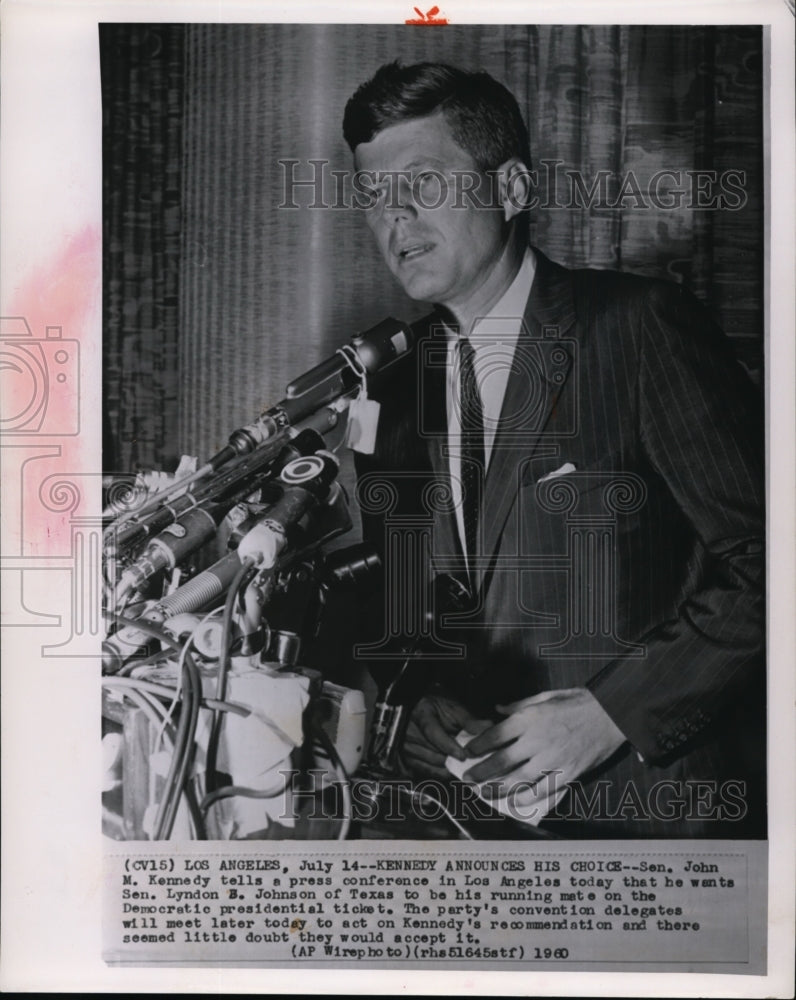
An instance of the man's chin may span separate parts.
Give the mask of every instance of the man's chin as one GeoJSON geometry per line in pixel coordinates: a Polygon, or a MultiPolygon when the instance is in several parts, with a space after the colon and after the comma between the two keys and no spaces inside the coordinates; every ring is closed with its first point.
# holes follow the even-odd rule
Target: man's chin
{"type": "Polygon", "coordinates": [[[436,282],[429,280],[423,276],[413,276],[409,277],[402,275],[398,275],[398,280],[403,290],[408,297],[416,301],[425,302],[439,302],[442,291],[441,286],[436,282]]]}

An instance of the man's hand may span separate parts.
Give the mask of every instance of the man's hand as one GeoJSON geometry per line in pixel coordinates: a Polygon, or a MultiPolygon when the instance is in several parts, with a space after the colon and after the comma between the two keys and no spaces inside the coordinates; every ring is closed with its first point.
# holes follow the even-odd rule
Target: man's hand
{"type": "Polygon", "coordinates": [[[545,692],[496,709],[508,716],[505,720],[490,727],[468,743],[465,748],[467,757],[489,756],[465,772],[462,779],[477,783],[492,782],[481,789],[485,796],[502,797],[512,788],[513,802],[523,807],[540,803],[563,789],[565,785],[611,756],[625,741],[625,737],[590,692],[585,687],[545,692]]]}
{"type": "Polygon", "coordinates": [[[475,734],[488,727],[490,722],[473,717],[466,708],[454,700],[442,695],[428,695],[420,700],[411,714],[404,743],[402,757],[413,772],[423,775],[450,780],[452,776],[445,766],[445,759],[450,755],[460,760],[465,760],[467,755],[454,736],[463,729],[475,734]]]}

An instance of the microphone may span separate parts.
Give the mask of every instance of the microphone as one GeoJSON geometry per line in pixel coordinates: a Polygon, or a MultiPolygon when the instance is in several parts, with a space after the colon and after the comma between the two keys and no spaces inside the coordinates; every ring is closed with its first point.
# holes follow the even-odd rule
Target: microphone
{"type": "MultiPolygon", "coordinates": [[[[166,597],[156,603],[152,603],[140,617],[142,624],[159,626],[166,620],[179,614],[194,612],[221,597],[231,585],[242,564],[237,552],[231,552],[166,597]]],[[[102,674],[115,674],[132,658],[136,656],[152,642],[152,635],[133,624],[122,627],[102,643],[102,674]]]]}
{"type": "Polygon", "coordinates": [[[170,515],[170,523],[151,539],[142,553],[122,573],[116,588],[117,597],[140,587],[159,571],[174,568],[213,537],[219,524],[233,506],[296,459],[313,454],[324,446],[323,438],[316,432],[308,429],[300,433],[291,441],[263,468],[256,468],[251,475],[227,476],[227,482],[216,483],[213,492],[201,497],[189,494],[185,502],[194,504],[181,512],[177,502],[167,506],[166,514],[170,515]]]}
{"type": "MultiPolygon", "coordinates": [[[[366,332],[354,336],[350,345],[366,373],[370,375],[385,367],[398,357],[408,352],[412,345],[413,335],[410,327],[401,321],[391,318],[387,318],[366,332]]],[[[287,399],[295,399],[311,392],[336,375],[350,370],[349,364],[339,352],[319,364],[308,372],[292,381],[286,388],[287,399]]]]}
{"type": "Polygon", "coordinates": [[[279,556],[286,546],[288,532],[313,505],[325,501],[329,496],[339,469],[339,463],[334,455],[324,450],[315,454],[296,459],[284,467],[278,481],[284,488],[281,497],[240,540],[237,551],[240,559],[250,558],[259,569],[275,566],[279,556]]]}
{"type": "MultiPolygon", "coordinates": [[[[279,557],[286,547],[288,532],[314,505],[324,502],[329,497],[340,465],[331,453],[323,451],[318,453],[295,458],[284,466],[277,481],[282,488],[282,496],[263,513],[252,519],[253,523],[239,543],[237,550],[229,553],[169,595],[151,604],[140,619],[143,624],[158,624],[178,614],[195,612],[221,596],[229,587],[246,559],[250,559],[259,570],[275,568],[279,557]]],[[[102,643],[103,674],[117,673],[126,662],[148,644],[150,637],[147,632],[131,624],[124,627],[102,643]]]]}
{"type": "Polygon", "coordinates": [[[408,323],[392,318],[387,318],[369,330],[354,336],[350,342],[329,358],[295,379],[287,386],[285,398],[264,412],[252,423],[233,431],[229,438],[229,444],[214,456],[208,464],[215,469],[237,455],[247,454],[297,422],[311,415],[322,406],[331,402],[353,389],[360,377],[382,370],[411,350],[414,344],[414,336],[408,323]]]}

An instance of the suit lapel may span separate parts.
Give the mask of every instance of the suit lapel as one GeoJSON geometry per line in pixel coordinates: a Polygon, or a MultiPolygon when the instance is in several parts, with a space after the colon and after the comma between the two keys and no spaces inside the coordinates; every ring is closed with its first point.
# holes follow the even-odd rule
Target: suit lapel
{"type": "MultiPolygon", "coordinates": [[[[506,521],[519,489],[521,471],[539,450],[551,414],[568,379],[573,360],[570,349],[560,341],[576,322],[571,274],[536,250],[536,269],[501,410],[501,416],[487,472],[482,509],[482,568],[477,575],[482,588],[489,573],[506,521]]],[[[430,318],[418,359],[422,383],[421,422],[436,482],[449,486],[450,480],[447,427],[445,366],[440,363],[446,348],[442,316],[436,311],[430,318]]],[[[453,510],[435,513],[434,552],[442,556],[463,556],[455,515],[453,510]]]]}
{"type": "Polygon", "coordinates": [[[483,563],[479,578],[482,588],[494,564],[494,557],[502,536],[507,518],[518,492],[522,470],[540,448],[551,414],[568,379],[573,361],[571,349],[560,340],[572,327],[576,318],[570,272],[552,262],[537,250],[536,255],[536,270],[512,364],[486,479],[482,513],[483,563]]]}
{"type": "MultiPolygon", "coordinates": [[[[432,316],[418,359],[422,370],[418,373],[423,387],[420,418],[422,434],[427,438],[429,455],[435,482],[443,488],[443,492],[450,489],[450,470],[447,450],[448,444],[445,359],[447,351],[447,340],[442,317],[436,310],[432,316]]],[[[442,557],[463,556],[454,509],[445,509],[446,505],[438,504],[434,512],[433,554],[442,557]]]]}

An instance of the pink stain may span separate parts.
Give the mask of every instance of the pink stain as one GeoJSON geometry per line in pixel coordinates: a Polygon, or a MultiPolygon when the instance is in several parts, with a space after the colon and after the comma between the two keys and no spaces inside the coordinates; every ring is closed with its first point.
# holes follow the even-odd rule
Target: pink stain
{"type": "Polygon", "coordinates": [[[35,267],[17,290],[5,315],[24,315],[36,336],[48,326],[57,325],[64,327],[64,336],[81,338],[82,328],[97,300],[101,271],[101,235],[98,227],[88,225],[80,232],[67,238],[60,252],[35,267]]]}
{"type": "MultiPolygon", "coordinates": [[[[73,493],[58,490],[46,505],[40,496],[40,485],[49,475],[68,482],[70,475],[102,471],[91,463],[98,458],[101,412],[90,412],[85,397],[89,380],[86,360],[100,355],[99,333],[88,326],[99,313],[101,282],[101,234],[98,226],[88,226],[65,240],[61,250],[35,266],[22,281],[3,310],[3,317],[23,317],[28,326],[3,318],[2,375],[3,446],[13,445],[13,468],[18,468],[18,459],[30,455],[21,484],[3,483],[6,491],[21,488],[22,554],[29,556],[69,556],[71,545],[71,518],[74,513],[73,493]],[[54,445],[60,448],[60,456],[52,457],[54,445]],[[38,446],[47,446],[48,456],[38,446]]],[[[85,516],[88,512],[82,505],[78,513],[85,516]]]]}

